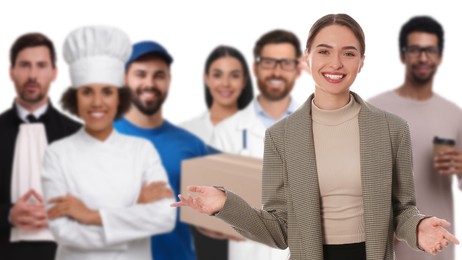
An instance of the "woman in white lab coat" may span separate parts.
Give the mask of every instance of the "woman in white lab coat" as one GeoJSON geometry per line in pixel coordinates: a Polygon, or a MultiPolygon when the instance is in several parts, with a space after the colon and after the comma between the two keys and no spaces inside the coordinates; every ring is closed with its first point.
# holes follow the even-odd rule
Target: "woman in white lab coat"
{"type": "Polygon", "coordinates": [[[206,144],[210,144],[214,131],[216,125],[234,114],[238,111],[245,108],[251,101],[253,97],[253,88],[248,66],[244,56],[236,49],[232,47],[223,45],[215,48],[209,55],[205,63],[204,76],[204,84],[206,104],[208,109],[197,117],[181,124],[186,129],[201,138],[206,144]]]}
{"type": "MultiPolygon", "coordinates": [[[[197,117],[181,124],[182,127],[198,136],[207,144],[211,144],[215,129],[217,125],[233,115],[238,111],[245,108],[250,103],[253,98],[253,88],[247,63],[242,53],[233,47],[221,45],[215,48],[208,56],[205,64],[204,73],[204,86],[206,103],[208,110],[197,117]]],[[[217,234],[210,231],[198,228],[197,230],[193,230],[197,256],[198,260],[215,259],[227,259],[227,240],[222,240],[228,238],[221,234],[217,234]]]]}
{"type": "Polygon", "coordinates": [[[120,87],[123,83],[124,64],[131,51],[131,44],[124,32],[111,27],[83,27],[72,32],[66,40],[64,47],[64,56],[70,67],[72,86],[64,94],[62,100],[64,108],[84,121],[84,127],[75,134],[51,144],[47,149],[44,160],[42,176],[45,197],[47,201],[49,225],[58,245],[56,259],[102,260],[107,259],[151,259],[150,235],[172,231],[175,223],[175,209],[168,207],[173,200],[167,177],[159,156],[152,144],[145,140],[120,134],[112,127],[112,122],[130,108],[131,98],[130,89],[120,87]]]}

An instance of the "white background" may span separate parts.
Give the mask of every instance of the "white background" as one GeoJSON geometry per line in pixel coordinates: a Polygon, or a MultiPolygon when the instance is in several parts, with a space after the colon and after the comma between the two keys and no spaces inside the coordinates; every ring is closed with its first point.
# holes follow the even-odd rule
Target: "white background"
{"type": "MultiPolygon", "coordinates": [[[[456,76],[460,73],[459,63],[461,58],[462,35],[461,30],[461,13],[456,1],[439,0],[361,1],[356,0],[308,1],[273,0],[179,1],[152,0],[148,1],[137,0],[125,1],[90,0],[70,1],[32,0],[16,0],[0,2],[0,112],[10,107],[15,93],[9,78],[9,49],[13,41],[21,34],[33,31],[42,32],[53,40],[57,48],[59,75],[50,92],[51,98],[57,107],[59,98],[70,82],[68,76],[67,67],[62,58],[61,50],[64,39],[69,32],[79,26],[99,24],[116,26],[127,32],[133,41],[154,40],[164,45],[173,56],[172,73],[173,78],[168,99],[164,106],[164,117],[176,124],[195,116],[205,110],[202,76],[205,59],[211,50],[219,44],[231,45],[242,51],[248,61],[252,61],[252,50],[256,39],[265,32],[278,28],[290,30],[299,36],[303,47],[306,41],[308,30],[315,20],[328,13],[348,13],[361,24],[366,36],[366,57],[365,64],[352,89],[366,99],[385,90],[395,88],[403,82],[404,69],[399,60],[398,45],[398,35],[401,25],[414,15],[431,15],[442,23],[446,34],[446,40],[443,63],[440,67],[435,80],[434,89],[443,96],[462,106],[462,97],[459,93],[462,85],[456,76]]],[[[305,74],[298,81],[293,93],[296,100],[301,104],[313,90],[313,84],[309,75],[305,74]]],[[[456,232],[462,239],[462,206],[457,206],[456,219],[460,221],[456,232]]],[[[462,196],[460,191],[456,191],[456,204],[461,205],[462,196]]],[[[462,259],[462,246],[457,247],[458,259],[462,259]]]]}

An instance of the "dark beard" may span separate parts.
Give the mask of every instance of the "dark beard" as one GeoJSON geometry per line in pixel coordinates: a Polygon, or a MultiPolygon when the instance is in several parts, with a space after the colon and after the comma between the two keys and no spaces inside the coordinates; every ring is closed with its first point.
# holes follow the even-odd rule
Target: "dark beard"
{"type": "Polygon", "coordinates": [[[434,74],[431,74],[430,76],[423,78],[424,77],[419,77],[414,74],[413,73],[412,77],[415,82],[422,85],[426,84],[432,81],[434,76],[434,74]]]}
{"type": "Polygon", "coordinates": [[[139,90],[134,93],[133,92],[133,97],[132,104],[143,114],[149,116],[151,116],[157,113],[161,107],[166,97],[161,95],[163,94],[157,89],[154,88],[150,90],[154,92],[155,92],[158,97],[159,97],[158,100],[154,101],[155,102],[150,102],[147,104],[143,104],[137,97],[141,94],[143,90],[139,90]]]}
{"type": "Polygon", "coordinates": [[[418,73],[414,72],[415,68],[416,70],[420,64],[415,64],[417,65],[412,66],[411,74],[412,80],[416,83],[421,85],[425,85],[433,81],[434,76],[436,72],[436,66],[432,66],[428,65],[431,67],[432,71],[431,73],[424,77],[425,76],[419,76],[418,73]]]}
{"type": "Polygon", "coordinates": [[[27,101],[29,103],[33,103],[33,104],[37,103],[41,101],[45,98],[45,95],[42,93],[41,93],[34,97],[29,97],[22,93],[20,95],[21,99],[27,101]]]}
{"type": "Polygon", "coordinates": [[[277,93],[272,93],[271,91],[267,91],[266,85],[264,81],[261,81],[257,79],[257,83],[261,94],[267,99],[273,101],[278,101],[283,99],[288,96],[290,92],[290,88],[285,89],[281,92],[277,93]]]}
{"type": "Polygon", "coordinates": [[[132,99],[132,104],[143,114],[149,116],[151,116],[158,112],[162,105],[163,101],[164,100],[160,100],[157,102],[153,103],[153,105],[149,106],[144,106],[138,99],[134,99],[133,101],[132,99]]]}

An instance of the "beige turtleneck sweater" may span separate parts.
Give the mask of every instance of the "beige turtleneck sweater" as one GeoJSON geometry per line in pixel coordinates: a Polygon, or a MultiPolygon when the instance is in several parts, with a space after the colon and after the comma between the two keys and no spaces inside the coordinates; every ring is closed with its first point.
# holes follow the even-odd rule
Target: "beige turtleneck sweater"
{"type": "Polygon", "coordinates": [[[350,102],[342,108],[335,110],[323,110],[317,107],[313,99],[312,106],[313,132],[321,200],[322,223],[324,244],[343,244],[356,243],[365,241],[365,237],[363,213],[363,203],[360,164],[360,146],[358,116],[361,106],[350,95],[350,102]]]}

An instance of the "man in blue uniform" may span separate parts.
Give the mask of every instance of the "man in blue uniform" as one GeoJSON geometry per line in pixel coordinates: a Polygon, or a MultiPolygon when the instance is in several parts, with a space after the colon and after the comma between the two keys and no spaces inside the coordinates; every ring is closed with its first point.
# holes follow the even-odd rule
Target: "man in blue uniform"
{"type": "MultiPolygon", "coordinates": [[[[162,117],[162,105],[167,96],[171,79],[170,66],[173,61],[171,56],[164,47],[155,42],[145,41],[134,44],[132,54],[126,65],[126,85],[132,90],[133,98],[132,107],[126,115],[115,123],[115,128],[122,133],[142,137],[151,141],[159,153],[163,164],[167,172],[169,180],[175,194],[180,194],[180,184],[181,164],[183,160],[205,155],[209,152],[206,146],[198,137],[174,125],[162,117]]],[[[152,249],[153,259],[160,260],[195,260],[196,256],[190,226],[177,220],[175,228],[171,233],[152,237],[152,249]]]]}

